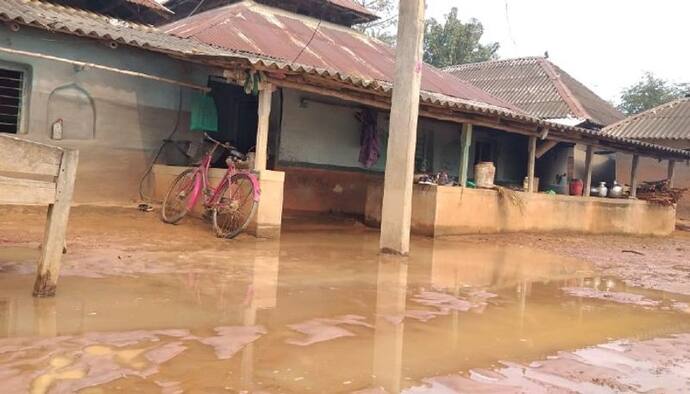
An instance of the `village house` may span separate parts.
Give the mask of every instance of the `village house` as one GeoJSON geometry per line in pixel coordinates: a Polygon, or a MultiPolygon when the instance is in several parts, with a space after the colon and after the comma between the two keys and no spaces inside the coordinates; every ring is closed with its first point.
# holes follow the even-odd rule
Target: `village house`
{"type": "MultiPolygon", "coordinates": [[[[545,57],[525,57],[459,65],[446,68],[446,71],[512,104],[533,116],[553,122],[594,130],[599,130],[606,126],[624,119],[625,115],[545,57]]],[[[540,180],[540,190],[552,189],[567,194],[567,180],[575,178],[585,179],[586,145],[560,143],[556,145],[550,144],[539,151],[536,167],[536,173],[540,180]]],[[[592,180],[593,186],[605,181],[610,186],[616,178],[615,155],[608,150],[598,150],[594,151],[592,180]]]]}
{"type": "MultiPolygon", "coordinates": [[[[261,181],[262,195],[252,233],[270,237],[279,235],[283,211],[293,214],[336,213],[356,216],[375,226],[380,219],[387,136],[395,58],[394,49],[351,28],[354,24],[374,20],[376,16],[347,0],[311,1],[169,1],[163,9],[142,0],[121,2],[129,14],[100,9],[96,3],[7,0],[1,3],[0,58],[12,106],[17,109],[3,131],[29,139],[79,149],[81,156],[75,192],[76,203],[118,204],[140,202],[140,194],[160,199],[171,180],[197,157],[202,148],[202,133],[189,131],[191,106],[198,95],[212,96],[217,108],[219,129],[214,136],[256,153],[255,169],[261,181]],[[136,10],[142,8],[162,26],[154,27],[136,10]],[[362,144],[364,129],[376,146],[362,144]],[[146,171],[156,158],[152,172],[146,171]]],[[[594,151],[620,152],[662,160],[688,160],[690,152],[601,133],[588,125],[600,117],[584,117],[576,124],[546,120],[446,72],[424,65],[415,166],[418,173],[446,172],[462,186],[474,177],[473,164],[490,160],[496,166],[496,183],[513,189],[527,185],[527,193],[517,192],[520,201],[517,205],[495,190],[445,186],[414,185],[412,231],[428,235],[530,230],[666,234],[673,230],[675,210],[635,200],[586,197],[556,196],[535,193],[535,176],[555,170],[535,164],[539,153],[559,144],[585,146],[584,179],[593,179],[594,151]]]]}
{"type": "MultiPolygon", "coordinates": [[[[643,141],[683,150],[690,151],[690,97],[684,97],[648,110],[606,127],[603,132],[615,136],[643,141]]],[[[673,179],[673,186],[679,188],[690,188],[690,168],[687,162],[673,162],[669,163],[647,158],[641,158],[639,162],[639,172],[644,179],[654,180],[673,179]]],[[[616,154],[616,170],[622,181],[629,181],[628,177],[632,163],[632,156],[623,154],[616,154]]],[[[690,219],[690,196],[685,195],[679,202],[677,208],[678,216],[684,219],[690,219]]]]}

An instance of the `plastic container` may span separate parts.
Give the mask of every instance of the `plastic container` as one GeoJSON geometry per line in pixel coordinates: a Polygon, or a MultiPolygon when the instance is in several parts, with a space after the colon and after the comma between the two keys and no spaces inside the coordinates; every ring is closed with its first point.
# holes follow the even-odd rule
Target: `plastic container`
{"type": "Polygon", "coordinates": [[[569,194],[572,196],[581,196],[583,195],[584,185],[583,181],[580,179],[572,179],[569,185],[569,194]]]}
{"type": "Polygon", "coordinates": [[[492,162],[480,162],[474,166],[475,183],[478,188],[493,188],[494,184],[496,169],[492,162]]]}

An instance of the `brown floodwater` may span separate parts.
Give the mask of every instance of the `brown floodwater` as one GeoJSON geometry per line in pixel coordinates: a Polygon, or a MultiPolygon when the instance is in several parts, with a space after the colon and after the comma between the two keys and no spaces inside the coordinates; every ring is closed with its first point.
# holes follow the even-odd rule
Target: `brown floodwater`
{"type": "Polygon", "coordinates": [[[177,243],[173,248],[151,247],[144,253],[95,249],[85,254],[67,255],[56,298],[36,300],[30,296],[36,249],[20,246],[0,249],[0,377],[3,392],[168,392],[351,392],[361,390],[395,392],[424,385],[429,377],[454,375],[467,376],[471,370],[500,368],[500,361],[525,362],[543,359],[564,350],[574,350],[622,339],[638,341],[690,331],[687,297],[656,291],[630,288],[613,278],[600,277],[589,264],[527,248],[448,240],[414,239],[412,256],[404,259],[377,255],[377,232],[324,229],[317,231],[287,231],[279,242],[245,238],[228,242],[227,248],[205,248],[177,243]]]}

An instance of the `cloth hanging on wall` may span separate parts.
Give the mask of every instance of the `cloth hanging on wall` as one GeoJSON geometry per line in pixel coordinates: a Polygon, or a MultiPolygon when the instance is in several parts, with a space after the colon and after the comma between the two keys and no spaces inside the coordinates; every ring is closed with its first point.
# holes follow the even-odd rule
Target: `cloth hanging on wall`
{"type": "Polygon", "coordinates": [[[361,125],[360,148],[359,162],[366,168],[369,168],[375,164],[376,164],[380,156],[380,151],[381,147],[377,131],[377,111],[370,109],[364,109],[356,115],[361,125]]]}
{"type": "Polygon", "coordinates": [[[191,108],[190,130],[196,131],[218,132],[218,117],[216,104],[212,96],[197,92],[192,95],[191,108]]]}

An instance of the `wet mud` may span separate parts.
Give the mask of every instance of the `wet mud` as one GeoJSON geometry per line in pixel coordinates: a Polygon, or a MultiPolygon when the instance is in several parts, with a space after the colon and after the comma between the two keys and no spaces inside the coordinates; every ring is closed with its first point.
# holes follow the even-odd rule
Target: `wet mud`
{"type": "Polygon", "coordinates": [[[106,215],[102,211],[77,210],[56,298],[36,300],[31,297],[41,216],[29,214],[24,227],[12,234],[5,225],[23,220],[13,215],[0,218],[0,377],[4,392],[60,393],[65,392],[259,392],[280,393],[327,392],[603,392],[690,391],[690,296],[631,286],[585,261],[522,246],[466,240],[413,238],[413,251],[409,258],[379,256],[377,232],[347,223],[321,223],[318,228],[302,223],[289,223],[280,241],[258,240],[244,236],[232,241],[215,240],[203,223],[192,221],[176,226],[163,226],[151,215],[125,211],[102,226],[106,215]]]}

